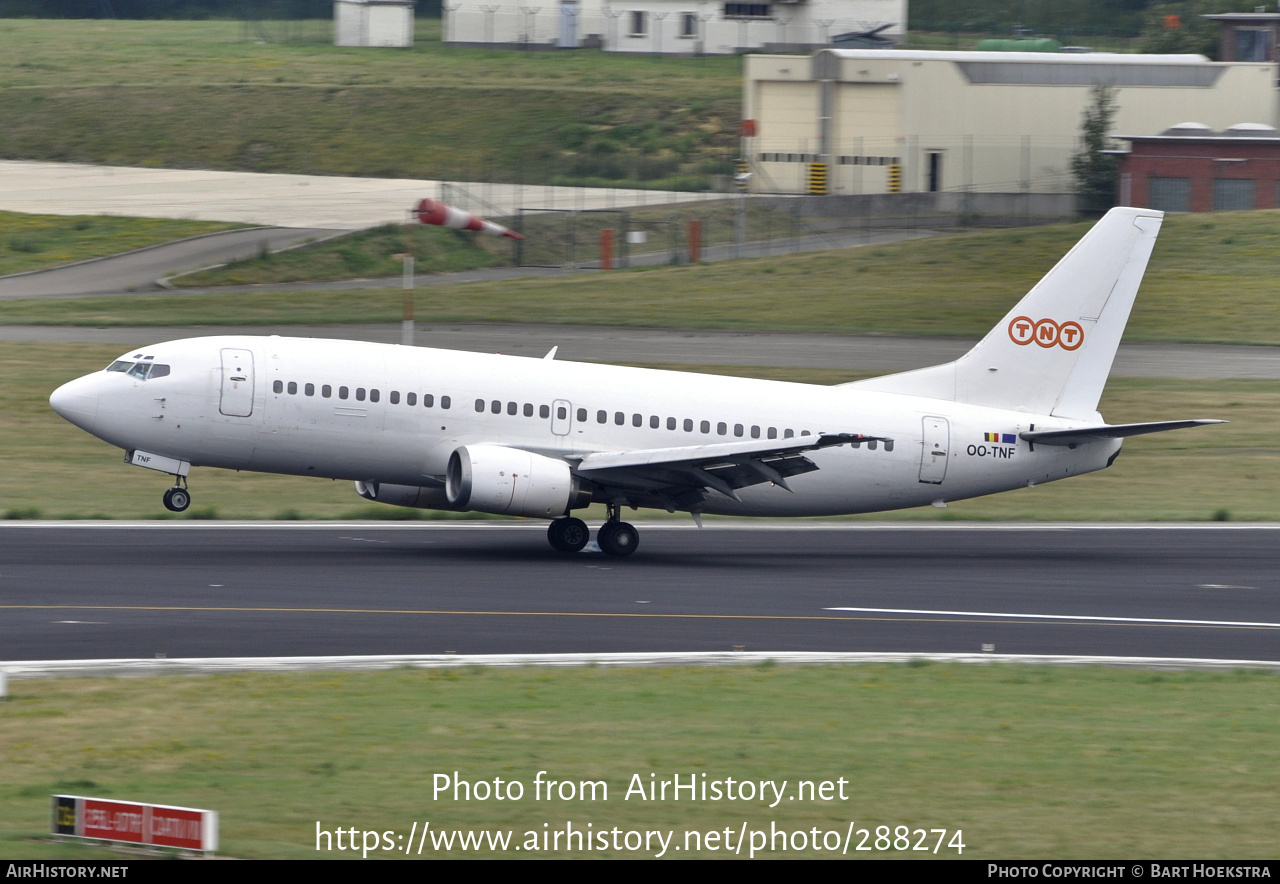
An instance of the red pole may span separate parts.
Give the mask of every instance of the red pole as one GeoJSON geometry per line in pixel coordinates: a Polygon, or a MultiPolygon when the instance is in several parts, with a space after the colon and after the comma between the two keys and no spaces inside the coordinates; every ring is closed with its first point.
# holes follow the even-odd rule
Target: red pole
{"type": "Polygon", "coordinates": [[[601,266],[603,270],[607,271],[612,269],[613,234],[613,229],[601,229],[600,236],[600,252],[601,266]]]}
{"type": "Polygon", "coordinates": [[[689,221],[688,237],[689,243],[689,259],[690,263],[695,264],[700,262],[700,220],[694,219],[689,221]]]}

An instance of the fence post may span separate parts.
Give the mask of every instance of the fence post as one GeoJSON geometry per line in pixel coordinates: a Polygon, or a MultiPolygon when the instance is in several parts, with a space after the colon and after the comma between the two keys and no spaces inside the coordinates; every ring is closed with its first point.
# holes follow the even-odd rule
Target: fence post
{"type": "Polygon", "coordinates": [[[689,258],[689,264],[695,264],[700,263],[700,238],[701,224],[699,219],[691,219],[688,224],[689,258]]]}
{"type": "Polygon", "coordinates": [[[612,270],[612,262],[613,240],[614,230],[607,228],[603,228],[600,233],[600,250],[601,266],[602,270],[607,271],[612,270]]]}

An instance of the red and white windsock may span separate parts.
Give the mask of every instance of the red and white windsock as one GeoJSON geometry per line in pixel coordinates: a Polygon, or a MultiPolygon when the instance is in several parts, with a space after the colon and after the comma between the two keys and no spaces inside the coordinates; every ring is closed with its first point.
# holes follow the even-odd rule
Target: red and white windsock
{"type": "Polygon", "coordinates": [[[441,226],[453,229],[470,230],[500,235],[523,241],[525,237],[503,226],[434,200],[422,199],[415,207],[414,212],[421,223],[441,226]]]}

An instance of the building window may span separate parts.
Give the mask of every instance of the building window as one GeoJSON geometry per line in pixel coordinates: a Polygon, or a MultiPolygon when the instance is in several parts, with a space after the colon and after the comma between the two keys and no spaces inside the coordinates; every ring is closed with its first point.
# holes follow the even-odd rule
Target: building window
{"type": "Polygon", "coordinates": [[[691,39],[696,37],[698,33],[698,17],[696,13],[681,13],[681,23],[680,38],[691,39]]]}
{"type": "Polygon", "coordinates": [[[1255,208],[1255,181],[1251,179],[1215,179],[1213,183],[1213,211],[1251,210],[1255,208]]]}
{"type": "Polygon", "coordinates": [[[1263,62],[1268,61],[1267,43],[1271,33],[1269,29],[1240,28],[1236,30],[1236,60],[1243,62],[1263,62]]]}
{"type": "Polygon", "coordinates": [[[647,13],[643,11],[635,10],[630,12],[629,18],[630,24],[630,30],[629,35],[633,37],[642,37],[647,35],[647,13]]]}
{"type": "Polygon", "coordinates": [[[1148,177],[1148,188],[1147,207],[1165,212],[1184,213],[1190,211],[1190,178],[1148,177]]]}
{"type": "Polygon", "coordinates": [[[771,4],[749,3],[724,3],[724,19],[766,19],[771,18],[771,4]]]}

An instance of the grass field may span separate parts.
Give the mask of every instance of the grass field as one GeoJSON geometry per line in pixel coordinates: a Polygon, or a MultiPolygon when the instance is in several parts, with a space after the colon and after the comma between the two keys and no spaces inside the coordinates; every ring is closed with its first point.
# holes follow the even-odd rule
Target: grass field
{"type": "Polygon", "coordinates": [[[3,20],[0,31],[0,157],[130,165],[375,176],[542,182],[590,179],[682,189],[707,187],[710,174],[724,174],[737,143],[741,63],[739,58],[655,58],[636,54],[503,52],[445,47],[439,42],[439,21],[420,20],[417,44],[407,51],[333,47],[327,29],[322,39],[298,42],[261,42],[238,22],[3,20]]]}
{"type": "Polygon", "coordinates": [[[106,256],[200,234],[235,228],[241,225],[223,223],[103,216],[58,216],[0,212],[0,276],[106,256]]]}
{"type": "MultiPolygon", "coordinates": [[[[962,830],[965,858],[1264,858],[1274,856],[1280,745],[1273,737],[1280,676],[1258,673],[1166,673],[1001,666],[863,666],[803,668],[764,666],[709,669],[449,670],[372,673],[16,681],[0,711],[0,852],[11,858],[87,857],[92,848],[47,843],[50,793],[63,792],[218,809],[223,855],[262,858],[315,858],[316,829],[351,828],[408,835],[414,822],[440,830],[512,829],[519,844],[527,831],[576,828],[666,830],[684,847],[685,832],[748,828],[835,831],[876,826],[962,830]],[[785,781],[791,797],[802,780],[834,783],[831,800],[670,800],[624,799],[634,773],[647,785],[650,775],[785,781]],[[502,802],[434,798],[434,775],[456,773],[461,780],[520,780],[525,798],[502,802]],[[541,770],[544,779],[604,781],[608,800],[534,800],[533,780],[541,770]],[[838,778],[846,780],[844,801],[835,790],[838,778]]],[[[583,855],[628,855],[611,849],[583,855]]]]}
{"type": "MultiPolygon", "coordinates": [[[[1111,469],[1071,480],[950,505],[945,511],[929,507],[865,517],[874,519],[1187,520],[1280,520],[1280,503],[1274,492],[1274,477],[1280,474],[1280,388],[1267,381],[1192,381],[1112,379],[1102,400],[1102,413],[1113,420],[1136,421],[1189,417],[1230,419],[1231,424],[1131,439],[1111,469]]],[[[0,415],[0,514],[12,518],[151,518],[171,515],[161,507],[160,496],[170,482],[167,476],[125,465],[119,451],[65,422],[48,408],[47,395],[63,381],[103,367],[122,352],[120,347],[52,344],[0,344],[0,415]]],[[[410,518],[450,516],[365,503],[346,482],[197,469],[191,475],[194,504],[187,518],[410,518]]],[[[718,372],[832,384],[854,376],[835,371],[725,367],[718,372]]],[[[645,511],[644,518],[664,515],[645,511]]],[[[587,518],[603,518],[593,510],[587,518]]]]}
{"type": "Polygon", "coordinates": [[[184,275],[173,279],[173,284],[181,286],[213,286],[391,277],[402,274],[404,252],[412,251],[415,274],[448,272],[511,264],[509,239],[494,243],[492,237],[482,239],[470,233],[416,225],[386,225],[295,249],[235,261],[223,267],[184,275]]]}
{"type": "MultiPolygon", "coordinates": [[[[1089,229],[1087,222],[1034,228],[960,234],[927,240],[811,254],[549,279],[531,279],[420,288],[415,295],[416,315],[421,322],[506,321],[514,314],[535,322],[689,328],[729,328],[899,334],[981,336],[1089,229]]],[[[1280,211],[1168,217],[1157,244],[1126,332],[1127,340],[1280,344],[1280,307],[1275,280],[1280,277],[1280,211]]],[[[398,322],[403,312],[401,289],[259,294],[231,301],[189,296],[147,296],[0,302],[0,324],[146,325],[398,322]]]]}

